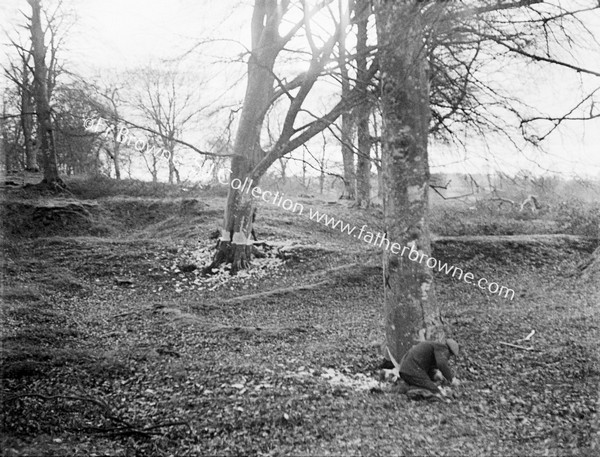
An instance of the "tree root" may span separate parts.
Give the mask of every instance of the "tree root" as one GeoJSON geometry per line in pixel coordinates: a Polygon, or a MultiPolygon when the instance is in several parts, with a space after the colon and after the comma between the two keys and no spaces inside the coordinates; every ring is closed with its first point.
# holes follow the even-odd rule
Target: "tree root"
{"type": "Polygon", "coordinates": [[[219,301],[220,304],[224,304],[239,303],[251,300],[257,299],[261,299],[267,297],[285,294],[298,291],[305,290],[310,290],[319,288],[330,283],[327,280],[316,283],[312,284],[308,284],[296,286],[285,288],[276,289],[269,291],[235,297],[228,299],[219,301]]]}
{"type": "Polygon", "coordinates": [[[90,427],[76,428],[77,431],[86,431],[111,435],[136,435],[148,437],[161,434],[161,433],[151,431],[165,427],[185,425],[189,427],[189,423],[184,421],[164,422],[143,427],[129,422],[113,414],[109,405],[95,398],[88,397],[61,395],[46,395],[34,393],[27,393],[12,396],[4,400],[5,404],[11,403],[23,398],[36,398],[44,400],[73,400],[91,403],[99,407],[103,410],[105,418],[122,425],[115,427],[108,428],[100,427],[90,427]]]}

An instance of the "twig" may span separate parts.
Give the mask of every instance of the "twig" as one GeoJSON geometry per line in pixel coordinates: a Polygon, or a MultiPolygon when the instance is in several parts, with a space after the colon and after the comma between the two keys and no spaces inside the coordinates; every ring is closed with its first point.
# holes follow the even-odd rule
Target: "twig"
{"type": "Polygon", "coordinates": [[[519,339],[514,342],[526,341],[529,341],[533,336],[536,332],[535,330],[532,330],[525,338],[519,339]]]}
{"type": "Polygon", "coordinates": [[[517,345],[511,343],[503,342],[499,342],[499,344],[515,348],[529,351],[534,350],[534,347],[532,346],[528,347],[517,345]]]}
{"type": "Polygon", "coordinates": [[[184,425],[190,427],[188,422],[186,421],[178,421],[176,422],[169,422],[161,423],[151,426],[145,427],[140,430],[145,431],[147,431],[159,428],[171,426],[177,426],[184,425]]]}
{"type": "Polygon", "coordinates": [[[5,403],[9,403],[22,398],[37,398],[45,400],[52,400],[61,399],[85,401],[100,406],[106,413],[107,418],[124,425],[120,427],[108,428],[88,427],[78,430],[88,430],[94,432],[102,433],[110,435],[140,435],[149,437],[158,433],[150,431],[158,428],[183,425],[189,426],[188,422],[183,421],[171,422],[165,422],[141,428],[136,427],[135,425],[111,414],[109,406],[101,401],[90,397],[69,396],[61,395],[49,396],[41,394],[31,393],[27,394],[18,394],[5,399],[5,403]]]}
{"type": "MultiPolygon", "coordinates": [[[[113,319],[127,316],[138,313],[143,310],[133,310],[135,311],[126,312],[114,315],[109,317],[109,319],[113,319]]],[[[146,311],[150,309],[145,309],[142,311],[146,311]]]]}

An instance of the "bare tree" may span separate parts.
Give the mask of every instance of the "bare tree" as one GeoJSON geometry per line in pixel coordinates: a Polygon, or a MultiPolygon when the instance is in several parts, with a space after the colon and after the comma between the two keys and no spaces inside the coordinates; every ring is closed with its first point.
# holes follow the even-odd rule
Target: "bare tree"
{"type": "Polygon", "coordinates": [[[54,140],[53,123],[51,115],[50,96],[52,85],[52,78],[49,73],[46,61],[47,53],[47,47],[45,43],[45,34],[42,28],[41,18],[42,14],[40,0],[27,0],[32,8],[32,13],[30,27],[34,68],[33,74],[36,111],[38,122],[38,131],[43,161],[44,176],[43,183],[49,186],[61,188],[65,187],[64,183],[59,176],[57,161],[57,155],[54,140]]]}
{"type": "MultiPolygon", "coordinates": [[[[354,136],[355,124],[352,110],[348,110],[341,115],[341,131],[340,138],[344,177],[344,191],[343,198],[353,200],[356,198],[356,171],[354,145],[354,136]]],[[[351,81],[349,73],[349,63],[346,49],[347,33],[347,29],[350,21],[349,17],[351,6],[346,6],[344,0],[338,0],[339,12],[341,20],[339,47],[338,63],[340,71],[342,98],[347,98],[351,88],[351,81]]]]}
{"type": "Polygon", "coordinates": [[[358,144],[356,196],[356,202],[358,206],[368,208],[370,205],[370,196],[371,160],[370,156],[371,142],[371,136],[369,130],[369,116],[372,104],[370,100],[368,89],[371,80],[367,76],[367,32],[368,20],[371,13],[370,3],[366,0],[358,0],[356,5],[357,27],[356,61],[357,73],[357,89],[362,97],[362,101],[355,109],[358,144]]]}
{"type": "Polygon", "coordinates": [[[431,257],[431,244],[427,221],[429,178],[428,155],[428,140],[431,135],[459,138],[457,134],[466,130],[480,134],[499,134],[511,139],[509,119],[524,119],[528,108],[518,100],[498,90],[485,76],[485,64],[498,57],[501,48],[507,60],[513,57],[557,65],[591,75],[600,76],[599,72],[578,66],[571,62],[552,56],[552,46],[560,46],[559,35],[573,47],[574,41],[567,25],[567,18],[577,25],[576,14],[600,7],[596,1],[586,7],[567,9],[560,4],[547,5],[540,0],[461,2],[422,2],[408,1],[388,2],[380,0],[375,5],[381,72],[382,138],[382,160],[384,176],[384,215],[387,239],[402,246],[402,252],[384,251],[386,343],[391,355],[399,360],[414,341],[426,338],[442,338],[444,332],[434,292],[432,270],[438,261],[431,257]]]}
{"type": "Polygon", "coordinates": [[[94,123],[101,118],[106,120],[115,118],[100,95],[99,96],[100,87],[75,77],[66,83],[57,85],[53,93],[53,115],[55,122],[55,139],[57,147],[61,152],[59,159],[59,166],[67,175],[74,174],[99,174],[104,161],[101,156],[101,151],[108,149],[107,153],[112,158],[112,151],[109,147],[108,139],[104,136],[104,131],[90,131],[85,125],[91,123],[95,127],[99,125],[94,123]]]}
{"type": "Polygon", "coordinates": [[[101,132],[95,132],[96,142],[99,151],[104,151],[109,160],[113,165],[116,179],[121,180],[121,167],[123,150],[121,147],[123,143],[123,133],[119,127],[124,117],[122,113],[124,106],[123,95],[124,85],[121,81],[123,76],[111,77],[104,76],[101,83],[88,83],[81,80],[73,93],[78,95],[83,102],[88,106],[91,112],[96,119],[101,119],[107,123],[106,129],[101,132]]]}
{"type": "Polygon", "coordinates": [[[3,92],[2,101],[2,115],[0,118],[0,131],[4,148],[3,167],[8,172],[16,171],[25,167],[25,163],[22,159],[22,150],[19,146],[22,133],[22,124],[18,121],[20,118],[20,96],[17,87],[6,87],[3,92]]]}
{"type": "Polygon", "coordinates": [[[159,140],[165,150],[169,152],[168,159],[169,183],[181,182],[180,175],[175,162],[175,155],[177,143],[176,139],[182,136],[186,129],[195,121],[202,110],[195,95],[198,91],[198,81],[193,82],[185,73],[175,67],[160,69],[149,67],[138,70],[135,74],[136,88],[134,88],[135,106],[142,116],[159,134],[159,140]]]}
{"type": "Polygon", "coordinates": [[[18,88],[20,96],[20,122],[23,134],[23,145],[25,153],[24,168],[30,171],[38,171],[38,154],[42,148],[43,164],[49,164],[49,170],[44,182],[52,184],[54,172],[52,162],[59,160],[53,138],[54,132],[52,105],[53,93],[57,83],[57,78],[64,72],[59,63],[58,55],[73,23],[72,18],[64,9],[60,0],[52,9],[47,3],[43,8],[40,1],[28,1],[33,10],[30,18],[26,16],[29,22],[25,27],[29,33],[27,37],[17,34],[9,39],[18,58],[12,59],[4,69],[4,73],[18,88]],[[37,113],[40,104],[48,109],[48,113],[37,113]],[[47,101],[39,99],[43,96],[47,101]],[[41,129],[43,123],[46,130],[41,129]],[[45,144],[47,149],[43,151],[45,144]]]}
{"type": "MultiPolygon", "coordinates": [[[[381,70],[381,99],[383,126],[382,135],[382,159],[384,174],[384,218],[386,230],[386,238],[404,247],[410,246],[414,256],[431,256],[431,243],[427,220],[429,177],[427,146],[430,116],[427,53],[424,46],[426,27],[425,20],[412,2],[379,2],[375,11],[377,24],[379,54],[381,70]]],[[[387,348],[398,361],[410,347],[413,340],[438,336],[441,328],[441,323],[434,295],[432,270],[424,263],[410,260],[399,252],[384,249],[384,283],[387,348]]]]}
{"type": "MultiPolygon", "coordinates": [[[[279,33],[283,18],[292,3],[288,0],[256,0],[251,22],[252,34],[252,49],[248,64],[248,75],[246,93],[234,145],[234,155],[231,166],[231,179],[248,180],[253,190],[270,166],[281,157],[294,150],[328,127],[344,112],[356,103],[358,99],[356,88],[351,89],[345,98],[341,99],[326,114],[314,115],[305,104],[317,81],[326,71],[326,66],[333,61],[332,52],[339,39],[340,25],[337,21],[334,33],[317,43],[311,29],[311,17],[328,5],[327,1],[310,8],[305,0],[300,6],[303,18],[292,26],[283,37],[279,33]],[[310,59],[307,63],[308,69],[292,78],[279,77],[274,71],[276,59],[297,32],[302,29],[310,50],[310,59]],[[262,149],[261,140],[264,120],[269,108],[283,96],[287,98],[288,103],[280,132],[275,142],[267,149],[262,149]]],[[[204,271],[208,271],[223,262],[232,263],[232,273],[248,265],[252,250],[250,237],[254,204],[252,193],[230,187],[219,246],[212,263],[204,271]]],[[[376,65],[372,64],[366,77],[372,77],[376,70],[376,65]]]]}
{"type": "Polygon", "coordinates": [[[33,85],[31,63],[31,47],[28,49],[24,46],[13,41],[13,46],[19,57],[20,62],[14,63],[9,63],[8,67],[4,69],[4,73],[13,83],[17,89],[19,96],[19,114],[21,128],[23,135],[23,144],[25,152],[25,164],[24,168],[29,171],[39,172],[37,158],[38,148],[36,147],[35,134],[36,136],[35,121],[34,86],[33,85]]]}

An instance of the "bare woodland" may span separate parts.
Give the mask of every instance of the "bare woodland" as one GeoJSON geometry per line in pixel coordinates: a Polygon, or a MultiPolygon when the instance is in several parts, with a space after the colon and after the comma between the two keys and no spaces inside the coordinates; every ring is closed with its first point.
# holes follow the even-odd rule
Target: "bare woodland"
{"type": "Polygon", "coordinates": [[[93,39],[92,31],[73,39],[79,8],[70,1],[27,0],[18,6],[18,21],[6,24],[0,140],[3,187],[3,311],[6,334],[2,359],[4,455],[85,455],[328,454],[492,454],[502,452],[592,455],[598,450],[597,427],[598,346],[591,335],[598,315],[600,187],[591,157],[587,177],[539,172],[543,159],[564,163],[574,151],[551,149],[571,128],[592,130],[599,124],[600,64],[585,57],[599,54],[600,5],[597,1],[503,0],[398,1],[380,0],[255,0],[235,5],[219,24],[215,8],[214,36],[200,34],[166,58],[84,70],[69,59],[70,45],[93,39]],[[464,350],[454,363],[462,383],[446,396],[414,403],[399,378],[399,363],[419,341],[441,341],[456,339],[464,350]],[[536,107],[523,95],[519,73],[571,77],[580,89],[569,94],[544,92],[536,107]],[[389,248],[393,243],[461,270],[459,279],[389,248]],[[510,301],[462,279],[463,269],[514,292],[510,301]],[[304,207],[310,216],[298,214],[257,195],[266,191],[304,207]],[[487,168],[453,171],[455,157],[478,158],[487,168]],[[531,168],[508,174],[503,169],[532,151],[531,168]],[[385,243],[374,245],[359,239],[365,228],[385,243]],[[241,23],[248,41],[234,39],[241,23]],[[448,169],[437,164],[447,150],[448,169]],[[54,423],[51,418],[56,404],[63,406],[54,423]],[[339,406],[340,426],[332,425],[339,406]],[[41,380],[38,391],[27,379],[41,380]]]}

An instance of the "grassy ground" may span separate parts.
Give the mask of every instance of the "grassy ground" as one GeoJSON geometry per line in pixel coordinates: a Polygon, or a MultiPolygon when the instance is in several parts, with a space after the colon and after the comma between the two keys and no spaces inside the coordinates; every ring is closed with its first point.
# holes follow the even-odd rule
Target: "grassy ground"
{"type": "MultiPolygon", "coordinates": [[[[114,195],[101,199],[90,212],[91,226],[79,231],[70,220],[61,229],[76,236],[63,237],[51,227],[19,237],[16,225],[7,224],[12,234],[4,239],[2,330],[2,455],[114,456],[261,455],[598,455],[598,357],[598,284],[567,276],[578,262],[590,254],[597,243],[591,240],[548,239],[511,241],[446,239],[436,243],[434,256],[516,289],[514,301],[497,297],[441,274],[437,278],[437,294],[443,314],[464,351],[454,368],[463,382],[451,403],[414,402],[386,387],[364,390],[330,382],[332,373],[352,380],[378,379],[375,369],[380,360],[374,344],[381,339],[381,271],[378,253],[367,245],[277,208],[261,208],[258,230],[259,236],[304,246],[293,250],[285,263],[271,257],[258,262],[252,273],[230,280],[202,280],[195,270],[184,272],[182,266],[207,257],[210,243],[205,240],[221,216],[222,196],[194,191],[198,204],[183,203],[189,195],[145,195],[142,189],[135,199],[114,195]],[[321,287],[236,302],[233,297],[295,285],[320,283],[321,287]],[[531,352],[499,344],[524,337],[535,329],[531,352]]],[[[357,213],[341,205],[311,200],[308,204],[358,225],[378,226],[378,211],[357,213]]]]}

